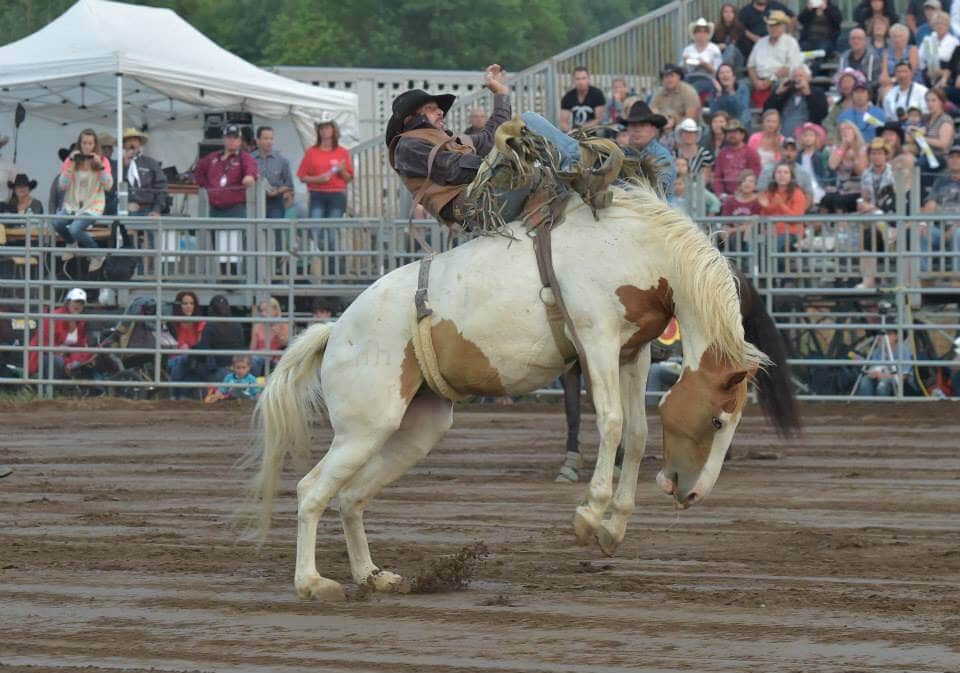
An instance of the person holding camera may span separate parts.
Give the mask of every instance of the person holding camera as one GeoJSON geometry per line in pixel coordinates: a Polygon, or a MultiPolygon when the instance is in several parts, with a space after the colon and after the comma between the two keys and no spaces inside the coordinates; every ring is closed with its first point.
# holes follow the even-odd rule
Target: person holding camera
{"type": "Polygon", "coordinates": [[[820,124],[828,113],[828,105],[826,95],[820,87],[811,85],[812,74],[809,67],[804,64],[795,68],[790,79],[783,80],[764,106],[764,110],[774,109],[780,112],[782,132],[785,136],[796,137],[799,128],[807,123],[820,124]]]}
{"type": "Polygon", "coordinates": [[[909,61],[904,60],[897,63],[894,69],[894,85],[886,94],[883,99],[883,107],[888,119],[893,120],[905,119],[907,110],[913,106],[917,106],[925,115],[928,111],[925,97],[928,90],[927,87],[914,81],[913,69],[909,61]]]}
{"type": "MultiPolygon", "coordinates": [[[[88,128],[80,132],[76,146],[63,163],[58,181],[59,189],[64,192],[63,204],[57,214],[69,216],[52,222],[53,228],[68,246],[88,248],[98,248],[97,243],[86,230],[92,225],[96,216],[103,215],[106,202],[105,193],[114,185],[110,164],[102,158],[96,132],[88,128]]],[[[103,264],[103,257],[95,257],[90,260],[89,273],[98,270],[103,264]]],[[[64,262],[73,259],[72,252],[63,255],[64,262]]]]}

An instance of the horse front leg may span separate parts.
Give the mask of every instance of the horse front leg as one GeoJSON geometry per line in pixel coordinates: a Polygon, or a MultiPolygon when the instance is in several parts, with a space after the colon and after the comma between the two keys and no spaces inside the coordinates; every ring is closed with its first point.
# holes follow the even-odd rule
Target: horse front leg
{"type": "Polygon", "coordinates": [[[624,420],[623,443],[623,461],[620,479],[611,506],[611,516],[603,522],[597,532],[598,543],[605,554],[612,557],[624,538],[628,521],[635,507],[635,496],[640,464],[644,454],[648,431],[645,409],[645,388],[650,366],[650,348],[648,344],[632,362],[625,363],[620,370],[620,387],[624,420]]]}
{"type": "Polygon", "coordinates": [[[574,531],[579,544],[588,546],[600,529],[601,523],[612,496],[612,484],[616,451],[621,439],[623,427],[623,417],[619,381],[619,346],[615,343],[608,348],[586,349],[587,359],[595,409],[601,440],[596,464],[585,502],[577,507],[574,519],[574,531]]]}

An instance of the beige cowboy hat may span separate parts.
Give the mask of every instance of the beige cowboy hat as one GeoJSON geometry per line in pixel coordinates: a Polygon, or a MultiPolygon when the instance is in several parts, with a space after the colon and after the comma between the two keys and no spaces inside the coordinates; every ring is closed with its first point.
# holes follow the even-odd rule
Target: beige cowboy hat
{"type": "Polygon", "coordinates": [[[786,13],[781,10],[773,10],[765,19],[765,23],[768,25],[774,25],[781,24],[786,26],[790,25],[791,21],[790,17],[786,13]]]}
{"type": "Polygon", "coordinates": [[[715,23],[708,21],[703,17],[699,17],[696,21],[692,22],[688,25],[688,31],[691,37],[692,38],[697,29],[704,28],[708,31],[710,39],[713,36],[715,28],[715,23]]]}
{"type": "Polygon", "coordinates": [[[101,147],[116,147],[116,138],[111,134],[107,132],[102,132],[97,135],[98,142],[101,147]]]}
{"type": "Polygon", "coordinates": [[[141,141],[141,143],[145,143],[149,141],[149,135],[145,132],[141,131],[134,127],[128,127],[123,133],[122,140],[124,141],[130,138],[139,138],[141,141]]]}

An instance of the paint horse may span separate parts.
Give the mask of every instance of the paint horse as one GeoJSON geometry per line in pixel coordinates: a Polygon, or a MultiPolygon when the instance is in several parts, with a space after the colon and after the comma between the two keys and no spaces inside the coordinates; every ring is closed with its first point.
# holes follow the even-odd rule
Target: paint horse
{"type": "MultiPolygon", "coordinates": [[[[734,270],[740,294],[741,313],[746,340],[764,352],[771,362],[769,366],[758,372],[754,380],[759,405],[767,418],[774,426],[780,436],[789,437],[800,430],[801,424],[787,361],[787,347],[772,317],[766,310],[763,298],[747,276],[738,270],[734,270]]],[[[561,377],[567,426],[566,457],[556,478],[557,482],[575,482],[579,480],[583,462],[578,439],[580,426],[581,406],[581,379],[582,373],[579,363],[575,362],[561,377]]],[[[622,462],[622,449],[618,449],[616,465],[620,466],[622,462]]]]}
{"type": "MultiPolygon", "coordinates": [[[[647,433],[644,405],[645,378],[650,364],[649,343],[662,332],[671,315],[676,315],[684,334],[684,370],[660,409],[663,420],[663,464],[656,483],[683,509],[705,498],[714,486],[746,401],[748,381],[767,358],[744,339],[736,284],[723,257],[693,222],[665,204],[649,186],[614,189],[612,206],[599,211],[599,219],[575,196],[552,234],[553,268],[588,365],[601,440],[596,467],[584,503],[576,508],[572,527],[579,544],[597,543],[611,555],[622,541],[634,506],[638,471],[647,433]],[[625,455],[619,487],[613,492],[614,454],[622,439],[625,455]]],[[[380,569],[371,558],[363,523],[364,509],[379,491],[427,455],[452,424],[452,402],[427,388],[412,344],[414,304],[420,266],[415,263],[392,271],[366,289],[334,325],[314,325],[288,347],[257,404],[265,444],[252,458],[260,466],[250,486],[259,506],[259,531],[264,536],[270,523],[272,503],[285,455],[309,456],[311,422],[319,404],[324,405],[335,435],[324,457],[299,481],[295,589],[301,597],[339,597],[341,585],[320,575],[315,560],[318,521],[334,497],[341,516],[353,581],[378,591],[404,591],[403,577],[380,569]]],[[[515,240],[482,236],[434,258],[431,271],[432,337],[440,372],[450,387],[462,394],[497,396],[529,392],[552,382],[568,367],[549,323],[531,238],[521,222],[507,225],[515,240]]]]}

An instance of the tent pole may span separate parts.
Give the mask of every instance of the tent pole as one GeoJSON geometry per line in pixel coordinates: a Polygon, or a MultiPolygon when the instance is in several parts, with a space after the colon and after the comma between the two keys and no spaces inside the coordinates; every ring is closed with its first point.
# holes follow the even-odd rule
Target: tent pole
{"type": "Polygon", "coordinates": [[[126,187],[126,183],[122,180],[123,166],[123,144],[122,140],[123,134],[123,74],[120,72],[116,72],[116,91],[117,105],[116,128],[117,146],[113,149],[116,155],[117,169],[117,175],[113,176],[117,184],[117,212],[119,216],[124,216],[128,215],[127,209],[128,203],[128,195],[126,187]]]}

